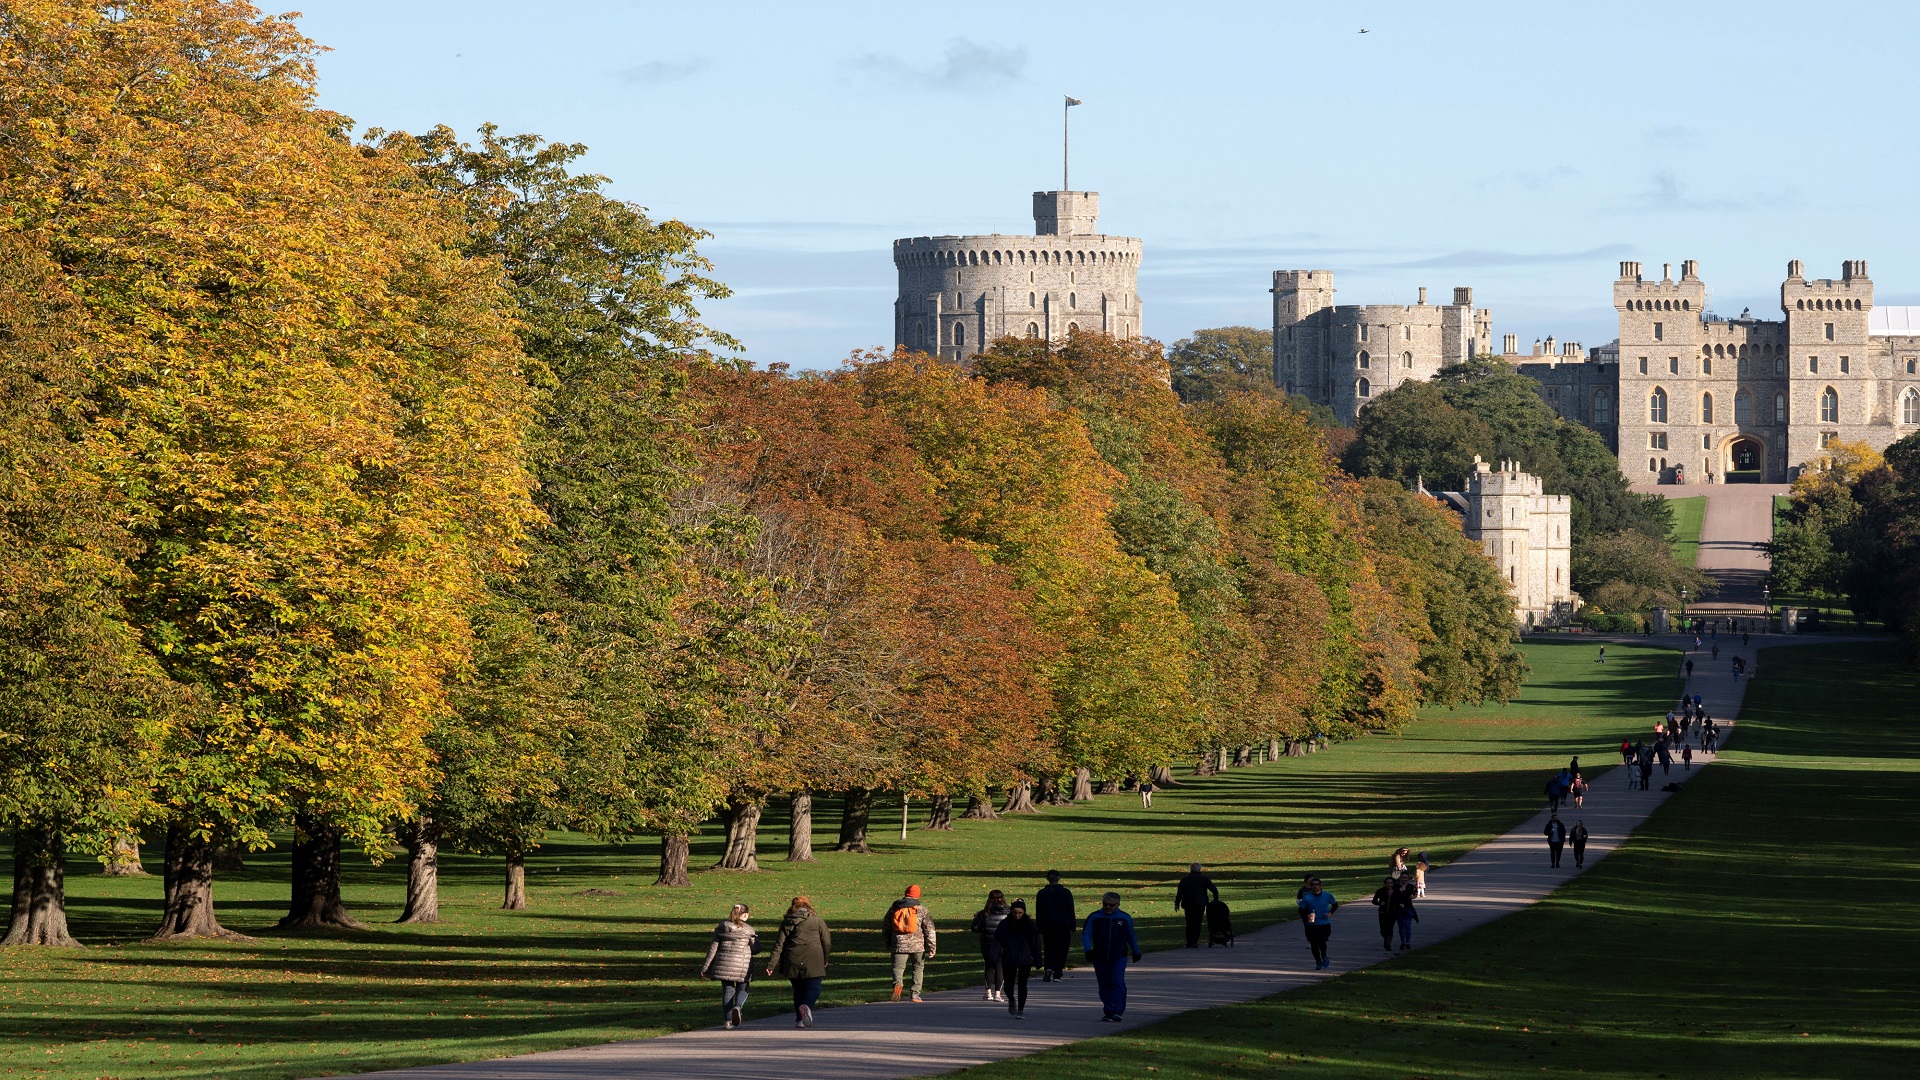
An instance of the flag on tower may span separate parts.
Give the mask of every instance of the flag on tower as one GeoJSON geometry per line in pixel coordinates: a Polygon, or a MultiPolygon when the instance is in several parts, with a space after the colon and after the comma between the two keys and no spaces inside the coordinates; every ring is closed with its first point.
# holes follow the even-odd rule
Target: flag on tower
{"type": "Polygon", "coordinates": [[[1065,96],[1065,103],[1067,107],[1075,106],[1083,104],[1082,100],[1069,96],[1065,96]]]}

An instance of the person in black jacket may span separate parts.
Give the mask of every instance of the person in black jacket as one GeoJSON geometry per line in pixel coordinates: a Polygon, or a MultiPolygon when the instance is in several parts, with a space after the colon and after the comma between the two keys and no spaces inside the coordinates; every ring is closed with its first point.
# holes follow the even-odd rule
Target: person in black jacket
{"type": "Polygon", "coordinates": [[[1017,1018],[1023,1018],[1031,969],[1041,959],[1041,946],[1036,921],[1029,917],[1024,899],[1012,901],[1010,913],[998,926],[994,934],[1002,970],[1002,983],[1009,1013],[1017,1018]]]}
{"type": "Polygon", "coordinates": [[[1194,862],[1189,869],[1189,873],[1177,884],[1174,905],[1175,911],[1186,910],[1186,948],[1198,948],[1205,912],[1209,900],[1219,901],[1219,891],[1209,877],[1203,873],[1203,865],[1194,862]]]}
{"type": "Polygon", "coordinates": [[[1550,855],[1550,865],[1558,868],[1561,864],[1563,847],[1567,836],[1566,828],[1556,814],[1552,816],[1543,831],[1548,843],[1550,855]]]}
{"type": "Polygon", "coordinates": [[[1033,916],[1042,944],[1043,981],[1050,982],[1062,979],[1072,936],[1077,926],[1075,903],[1071,891],[1060,883],[1061,873],[1057,870],[1049,870],[1046,876],[1049,884],[1037,891],[1033,916]]]}

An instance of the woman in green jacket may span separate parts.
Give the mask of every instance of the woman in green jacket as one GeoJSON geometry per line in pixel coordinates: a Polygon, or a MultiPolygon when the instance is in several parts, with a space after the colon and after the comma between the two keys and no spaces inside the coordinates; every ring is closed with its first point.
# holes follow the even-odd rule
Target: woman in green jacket
{"type": "Polygon", "coordinates": [[[797,1027],[808,1028],[813,1026],[812,1008],[819,998],[831,948],[831,934],[823,919],[815,912],[808,897],[795,896],[784,917],[765,973],[772,976],[776,970],[791,981],[797,1027]]]}

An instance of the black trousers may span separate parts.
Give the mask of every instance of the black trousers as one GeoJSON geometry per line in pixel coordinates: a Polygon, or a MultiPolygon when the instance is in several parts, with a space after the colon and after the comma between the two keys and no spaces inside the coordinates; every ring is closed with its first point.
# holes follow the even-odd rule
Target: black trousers
{"type": "Polygon", "coordinates": [[[1002,961],[1002,977],[1003,989],[1010,1012],[1019,1012],[1024,1010],[1028,994],[1028,982],[1032,969],[1032,965],[1016,965],[1010,962],[1002,961]]]}
{"type": "Polygon", "coordinates": [[[1560,867],[1564,842],[1558,843],[1549,842],[1550,854],[1550,865],[1554,867],[1560,867]]]}
{"type": "Polygon", "coordinates": [[[1304,925],[1304,931],[1314,957],[1317,962],[1326,960],[1328,953],[1328,944],[1332,928],[1330,923],[1314,923],[1304,925]]]}
{"type": "Polygon", "coordinates": [[[1196,906],[1190,905],[1185,907],[1186,923],[1186,943],[1188,947],[1197,947],[1201,937],[1205,913],[1204,906],[1196,906]]]}
{"type": "Polygon", "coordinates": [[[1058,977],[1063,974],[1072,935],[1071,927],[1040,927],[1043,950],[1043,968],[1058,977]]]}
{"type": "Polygon", "coordinates": [[[1573,845],[1574,855],[1576,862],[1576,867],[1580,867],[1584,865],[1584,853],[1586,845],[1584,842],[1575,841],[1573,845]]]}

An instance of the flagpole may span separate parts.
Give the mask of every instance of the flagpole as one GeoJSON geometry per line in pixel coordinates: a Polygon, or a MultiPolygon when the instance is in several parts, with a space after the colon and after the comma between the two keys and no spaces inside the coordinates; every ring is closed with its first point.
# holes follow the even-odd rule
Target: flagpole
{"type": "Polygon", "coordinates": [[[1067,103],[1063,104],[1063,176],[1062,191],[1070,190],[1068,179],[1069,175],[1069,122],[1071,99],[1067,98],[1067,103]]]}

